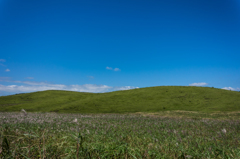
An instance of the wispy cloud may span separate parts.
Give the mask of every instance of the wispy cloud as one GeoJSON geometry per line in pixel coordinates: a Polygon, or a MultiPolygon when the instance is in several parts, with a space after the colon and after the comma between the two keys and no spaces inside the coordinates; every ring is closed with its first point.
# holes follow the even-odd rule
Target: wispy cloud
{"type": "Polygon", "coordinates": [[[2,63],[3,62],[7,61],[4,59],[0,59],[0,65],[5,67],[7,66],[2,63]]]}
{"type": "Polygon", "coordinates": [[[228,87],[223,87],[225,88],[221,88],[227,90],[240,91],[240,88],[236,88],[228,87]]]}
{"type": "Polygon", "coordinates": [[[110,67],[106,67],[106,69],[111,70],[113,69],[110,67]]]}
{"type": "Polygon", "coordinates": [[[114,90],[127,90],[140,88],[138,87],[128,86],[125,86],[121,87],[114,87],[114,90]]]}
{"type": "Polygon", "coordinates": [[[71,91],[86,92],[95,92],[93,93],[105,92],[109,91],[113,88],[112,87],[105,85],[100,85],[90,84],[87,84],[83,85],[73,85],[67,86],[68,88],[66,89],[71,91]]]}
{"type": "Polygon", "coordinates": [[[47,85],[51,86],[52,84],[46,82],[42,82],[28,81],[10,81],[16,83],[20,83],[30,85],[47,85]]]}
{"type": "Polygon", "coordinates": [[[120,71],[122,71],[118,68],[114,68],[114,69],[111,67],[106,67],[107,70],[120,71]]]}
{"type": "Polygon", "coordinates": [[[119,68],[115,68],[114,71],[120,71],[120,69],[119,68]]]}
{"type": "Polygon", "coordinates": [[[204,82],[199,82],[201,83],[194,83],[188,85],[190,86],[204,86],[208,85],[208,84],[204,82]]]}
{"type": "Polygon", "coordinates": [[[64,90],[82,92],[88,92],[97,93],[113,91],[120,90],[127,90],[137,88],[135,87],[130,86],[118,87],[113,87],[105,85],[86,84],[82,85],[70,85],[56,84],[53,84],[49,85],[0,85],[0,92],[19,93],[33,92],[37,91],[52,90],[64,90]]]}
{"type": "Polygon", "coordinates": [[[10,72],[10,69],[6,69],[5,72],[10,72]]]}
{"type": "Polygon", "coordinates": [[[89,84],[79,85],[71,85],[57,84],[53,84],[45,82],[24,81],[14,81],[12,80],[8,77],[0,77],[0,81],[10,82],[13,83],[17,83],[13,85],[0,85],[0,95],[2,95],[6,94],[6,92],[13,94],[16,93],[23,93],[39,91],[50,90],[66,90],[70,91],[87,92],[98,93],[114,91],[121,90],[126,90],[138,88],[139,87],[127,86],[119,87],[115,87],[104,85],[89,84]],[[21,84],[22,85],[17,85],[17,84],[21,84]]]}

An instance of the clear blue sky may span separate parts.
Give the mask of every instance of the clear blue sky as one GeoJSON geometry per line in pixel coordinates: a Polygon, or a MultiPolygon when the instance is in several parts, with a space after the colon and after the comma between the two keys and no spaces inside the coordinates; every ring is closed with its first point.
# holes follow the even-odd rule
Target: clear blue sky
{"type": "Polygon", "coordinates": [[[230,89],[240,91],[240,0],[130,0],[25,0],[0,0],[0,95],[5,95],[24,92],[30,92],[49,89],[57,89],[96,92],[104,92],[138,87],[163,86],[169,85],[184,86],[194,85],[230,89]]]}

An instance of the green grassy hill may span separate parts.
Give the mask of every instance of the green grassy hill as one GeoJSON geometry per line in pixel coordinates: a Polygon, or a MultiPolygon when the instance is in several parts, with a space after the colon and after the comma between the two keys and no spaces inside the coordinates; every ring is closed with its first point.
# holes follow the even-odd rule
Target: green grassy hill
{"type": "Polygon", "coordinates": [[[240,92],[224,90],[220,89],[205,87],[170,86],[162,86],[158,87],[152,87],[129,90],[104,93],[86,93],[66,91],[46,91],[13,95],[0,97],[0,112],[9,111],[19,111],[23,109],[30,112],[50,112],[73,113],[118,113],[149,112],[153,112],[177,110],[192,111],[211,112],[220,111],[224,112],[233,111],[240,111],[240,92]]]}

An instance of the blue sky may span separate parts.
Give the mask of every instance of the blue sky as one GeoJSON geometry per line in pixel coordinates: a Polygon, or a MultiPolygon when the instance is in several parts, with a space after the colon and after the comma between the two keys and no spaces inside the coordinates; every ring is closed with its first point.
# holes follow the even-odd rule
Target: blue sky
{"type": "Polygon", "coordinates": [[[0,95],[4,95],[53,89],[92,92],[103,92],[155,86],[187,86],[191,85],[230,89],[240,91],[240,0],[126,0],[35,0],[0,0],[0,95]]]}

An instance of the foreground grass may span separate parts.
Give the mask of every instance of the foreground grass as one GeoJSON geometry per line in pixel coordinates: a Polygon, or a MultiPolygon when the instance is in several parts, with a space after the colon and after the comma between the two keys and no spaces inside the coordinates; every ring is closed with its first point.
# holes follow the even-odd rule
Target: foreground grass
{"type": "Polygon", "coordinates": [[[174,110],[189,111],[214,112],[219,111],[223,112],[240,111],[240,92],[219,89],[206,87],[195,87],[173,86],[163,86],[159,87],[153,87],[105,93],[87,93],[64,91],[46,91],[6,96],[0,97],[0,112],[19,111],[23,108],[29,112],[48,112],[71,113],[124,113],[147,112],[173,111],[174,110]]]}
{"type": "Polygon", "coordinates": [[[90,115],[78,114],[35,113],[0,113],[0,141],[1,145],[0,152],[0,158],[79,158],[138,158],[231,158],[240,158],[240,150],[239,146],[240,138],[240,120],[219,119],[220,115],[210,119],[201,119],[199,115],[195,111],[195,116],[191,117],[192,112],[181,112],[170,112],[165,117],[161,117],[160,114],[149,114],[145,113],[131,114],[94,114],[90,115]],[[182,118],[170,117],[170,115],[183,114],[182,118]]]}

